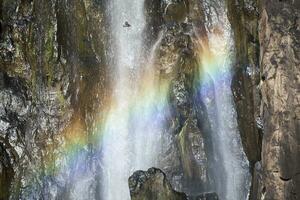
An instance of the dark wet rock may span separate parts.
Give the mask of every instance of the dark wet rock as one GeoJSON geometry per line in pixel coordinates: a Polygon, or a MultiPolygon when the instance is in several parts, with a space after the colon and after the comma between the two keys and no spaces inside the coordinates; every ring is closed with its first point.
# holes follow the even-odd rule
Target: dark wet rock
{"type": "Polygon", "coordinates": [[[149,47],[153,46],[153,45],[157,40],[160,32],[163,28],[164,20],[163,22],[164,6],[164,2],[160,0],[145,0],[145,7],[144,5],[145,12],[144,10],[145,15],[146,25],[144,33],[145,35],[145,44],[149,47]]]}
{"type": "Polygon", "coordinates": [[[259,46],[258,30],[259,14],[259,2],[254,0],[238,1],[227,0],[228,17],[233,29],[236,52],[236,62],[234,66],[234,70],[232,84],[232,90],[236,108],[238,125],[244,150],[249,161],[252,174],[252,183],[250,195],[250,199],[254,198],[257,195],[252,192],[255,190],[256,181],[257,182],[254,169],[254,164],[261,160],[261,156],[262,134],[263,132],[260,120],[262,117],[260,113],[260,98],[261,98],[259,90],[260,74],[260,70],[259,55],[260,51],[259,46]]]}
{"type": "Polygon", "coordinates": [[[234,67],[234,71],[232,83],[232,90],[237,111],[238,123],[244,149],[249,161],[252,166],[261,159],[261,140],[262,136],[261,130],[256,123],[256,119],[260,117],[259,109],[260,105],[260,99],[258,87],[260,78],[259,59],[258,19],[259,16],[258,11],[258,6],[257,1],[247,1],[243,3],[245,1],[239,1],[227,0],[228,13],[228,17],[234,32],[234,36],[236,52],[236,62],[234,67]]]}
{"type": "MultiPolygon", "coordinates": [[[[87,127],[93,128],[92,124],[95,113],[100,104],[100,100],[103,104],[105,93],[103,88],[109,88],[106,81],[108,77],[105,68],[104,42],[105,32],[103,5],[99,1],[85,0],[74,1],[34,0],[24,0],[20,1],[2,0],[0,4],[1,15],[0,44],[0,144],[1,148],[0,171],[0,200],[4,194],[12,199],[51,199],[60,198],[62,192],[66,195],[62,199],[68,199],[67,187],[72,188],[72,184],[54,178],[54,174],[66,163],[63,150],[66,139],[64,134],[79,124],[84,132],[88,132],[87,127]]],[[[89,140],[90,135],[86,134],[86,139],[89,140]]],[[[89,146],[91,150],[93,145],[91,141],[89,146]]],[[[70,173],[65,176],[75,176],[70,173]]]]}
{"type": "MultiPolygon", "coordinates": [[[[161,40],[156,49],[155,65],[159,76],[162,83],[167,83],[168,87],[168,99],[170,107],[170,113],[167,120],[167,132],[164,136],[164,140],[168,142],[164,148],[160,166],[165,172],[172,185],[176,190],[184,192],[189,195],[213,190],[215,172],[213,171],[212,166],[214,162],[211,135],[211,129],[206,109],[200,97],[199,91],[196,87],[200,85],[199,78],[201,71],[197,45],[198,37],[203,36],[201,39],[206,40],[204,32],[203,34],[198,30],[203,30],[204,24],[203,20],[196,19],[196,12],[202,9],[201,5],[195,2],[181,1],[172,1],[177,7],[185,10],[179,14],[184,14],[181,18],[189,19],[186,21],[176,20],[169,16],[162,26],[162,33],[161,40]],[[189,8],[193,9],[189,13],[189,8]]],[[[200,13],[198,17],[202,16],[203,17],[200,13]]]]}
{"type": "Polygon", "coordinates": [[[177,137],[182,167],[183,169],[183,179],[185,191],[189,191],[189,194],[193,194],[201,192],[206,191],[210,184],[208,174],[208,163],[205,146],[205,141],[202,134],[197,126],[195,119],[188,119],[185,123],[181,131],[177,137]]]}
{"type": "Polygon", "coordinates": [[[187,198],[185,194],[183,193],[176,192],[176,191],[172,189],[171,185],[168,181],[165,174],[160,170],[155,168],[152,168],[147,171],[138,171],[133,174],[129,179],[129,184],[131,199],[134,200],[154,200],[152,199],[161,200],[186,200],[187,198]]]}
{"type": "Polygon", "coordinates": [[[4,199],[9,199],[10,193],[10,186],[12,182],[14,175],[13,167],[12,166],[12,162],[10,156],[6,150],[4,148],[0,142],[0,199],[6,200],[4,199]]]}
{"type": "Polygon", "coordinates": [[[218,195],[215,193],[205,193],[203,194],[202,194],[194,198],[193,197],[189,197],[189,200],[219,200],[218,195]]]}
{"type": "Polygon", "coordinates": [[[215,193],[204,193],[199,195],[191,196],[187,196],[186,194],[175,191],[167,179],[166,175],[159,169],[155,168],[151,168],[146,171],[138,171],[134,172],[132,176],[128,180],[131,198],[133,200],[191,200],[218,200],[218,195],[215,193]]]}
{"type": "Polygon", "coordinates": [[[177,22],[175,23],[183,22],[186,18],[188,14],[188,8],[187,1],[183,0],[172,0],[166,5],[165,9],[164,16],[163,15],[165,23],[172,23],[177,22]]]}
{"type": "Polygon", "coordinates": [[[186,155],[187,152],[183,151],[180,154],[180,142],[174,137],[181,132],[185,122],[192,114],[191,109],[193,105],[192,88],[195,71],[198,69],[197,60],[194,54],[194,50],[192,46],[191,36],[183,32],[183,27],[178,24],[174,25],[165,27],[165,32],[162,37],[160,45],[157,50],[156,66],[157,66],[162,81],[169,83],[169,96],[172,112],[169,120],[170,124],[168,133],[172,143],[167,146],[166,153],[166,157],[163,156],[162,167],[166,172],[168,177],[176,189],[182,189],[186,192],[183,188],[186,188],[183,183],[184,178],[188,172],[184,172],[188,169],[183,167],[184,156],[189,157],[194,155],[186,155]]]}
{"type": "Polygon", "coordinates": [[[251,200],[259,199],[259,197],[261,194],[261,188],[263,188],[261,184],[262,184],[262,171],[261,162],[257,162],[253,170],[252,179],[252,183],[251,192],[250,194],[251,200]]]}

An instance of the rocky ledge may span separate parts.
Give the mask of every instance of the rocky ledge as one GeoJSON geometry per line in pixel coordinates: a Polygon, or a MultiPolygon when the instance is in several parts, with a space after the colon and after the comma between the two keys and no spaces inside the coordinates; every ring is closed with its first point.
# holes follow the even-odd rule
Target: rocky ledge
{"type": "Polygon", "coordinates": [[[195,197],[188,197],[186,194],[175,191],[172,187],[170,183],[167,179],[165,173],[159,169],[155,168],[151,168],[146,171],[138,171],[134,172],[132,176],[130,176],[128,182],[130,191],[131,199],[134,200],[154,200],[152,199],[159,200],[218,200],[218,197],[216,193],[207,193],[201,194],[195,197]]]}

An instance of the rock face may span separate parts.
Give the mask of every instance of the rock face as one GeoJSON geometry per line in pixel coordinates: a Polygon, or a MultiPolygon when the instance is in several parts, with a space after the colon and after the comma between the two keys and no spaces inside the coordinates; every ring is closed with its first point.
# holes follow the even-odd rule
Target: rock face
{"type": "Polygon", "coordinates": [[[237,63],[232,87],[234,92],[239,118],[239,124],[244,147],[248,157],[252,164],[252,171],[253,175],[252,188],[250,199],[299,199],[299,166],[300,150],[299,145],[300,141],[299,134],[299,111],[299,25],[300,3],[295,1],[235,1],[227,0],[229,18],[234,29],[235,41],[237,53],[236,57],[237,63]]]}
{"type": "Polygon", "coordinates": [[[203,191],[207,190],[208,186],[206,184],[210,181],[206,179],[209,177],[209,171],[208,164],[205,146],[205,141],[202,134],[197,126],[196,121],[192,121],[190,118],[185,123],[180,133],[177,138],[179,145],[179,149],[182,165],[184,181],[185,186],[192,191],[195,187],[195,193],[199,192],[199,187],[203,191]]]}
{"type": "Polygon", "coordinates": [[[0,199],[9,199],[10,193],[9,194],[10,186],[11,184],[13,179],[14,173],[12,166],[11,159],[6,151],[2,145],[0,147],[0,160],[1,158],[0,167],[0,199]]]}
{"type": "Polygon", "coordinates": [[[161,200],[187,200],[186,194],[177,192],[172,189],[171,184],[167,181],[166,176],[161,170],[154,168],[152,168],[145,172],[143,171],[138,171],[133,174],[129,179],[129,186],[131,198],[133,200],[154,200],[152,199],[161,200]]]}
{"type": "Polygon", "coordinates": [[[159,169],[155,168],[151,168],[146,171],[136,171],[128,180],[131,198],[133,200],[190,200],[218,200],[217,194],[213,193],[206,193],[198,195],[194,197],[187,197],[185,193],[180,193],[172,189],[171,185],[167,179],[165,174],[159,169]]]}
{"type": "Polygon", "coordinates": [[[300,99],[300,95],[299,91],[300,85],[300,37],[300,1],[283,1],[273,2],[263,1],[262,6],[260,22],[260,31],[259,35],[260,41],[260,59],[262,80],[260,85],[262,98],[261,108],[264,125],[264,133],[262,145],[262,179],[261,198],[268,199],[300,199],[300,109],[299,105],[300,99]]]}
{"type": "Polygon", "coordinates": [[[168,105],[170,105],[170,113],[167,118],[165,138],[169,143],[165,145],[160,167],[166,172],[168,178],[175,189],[184,192],[188,195],[213,190],[215,172],[211,169],[214,164],[214,153],[212,148],[211,135],[211,130],[206,110],[200,96],[197,86],[200,85],[199,78],[201,70],[198,53],[198,47],[196,42],[199,38],[206,41],[205,32],[200,32],[204,30],[204,13],[202,9],[201,3],[193,1],[171,1],[168,3],[159,4],[164,12],[160,21],[148,11],[148,22],[152,22],[151,18],[155,19],[161,23],[161,29],[156,31],[161,32],[160,41],[156,49],[156,55],[154,63],[162,84],[167,85],[168,101],[168,105]]]}
{"type": "MultiPolygon", "coordinates": [[[[236,53],[236,58],[232,83],[232,90],[236,107],[239,129],[244,149],[250,163],[250,168],[253,174],[255,163],[261,160],[261,147],[263,127],[262,122],[262,117],[260,111],[260,101],[261,97],[259,89],[260,75],[259,52],[258,23],[259,23],[259,2],[255,0],[245,1],[244,0],[238,1],[227,0],[228,16],[230,22],[234,33],[234,37],[236,53]]],[[[256,192],[250,192],[250,199],[256,199],[256,192]]],[[[252,186],[251,191],[256,190],[254,187],[256,181],[253,175],[252,186]]]]}
{"type": "MultiPolygon", "coordinates": [[[[72,182],[67,182],[53,178],[57,172],[67,161],[63,149],[66,144],[76,132],[84,133],[83,139],[86,144],[81,150],[89,156],[94,150],[95,142],[91,133],[94,128],[93,117],[99,109],[104,112],[105,108],[101,107],[106,100],[106,93],[110,86],[111,73],[106,66],[105,46],[108,39],[106,31],[105,8],[105,1],[83,0],[50,1],[24,0],[20,1],[2,0],[0,4],[1,8],[0,73],[0,136],[1,158],[0,182],[3,198],[22,199],[32,199],[42,197],[53,199],[57,198],[72,199],[76,181],[73,177],[72,170],[63,174],[72,182]]],[[[172,110],[166,130],[171,138],[171,143],[164,155],[163,166],[174,185],[189,193],[210,190],[214,180],[211,167],[213,158],[209,136],[210,130],[206,112],[194,86],[199,74],[199,63],[197,56],[197,50],[193,41],[198,34],[205,35],[204,21],[205,17],[201,3],[195,1],[179,0],[166,1],[150,0],[145,2],[145,12],[147,19],[147,26],[151,31],[147,32],[147,39],[146,44],[150,46],[157,40],[159,33],[163,31],[161,42],[157,49],[157,71],[161,80],[168,83],[168,100],[172,110]]],[[[86,171],[96,164],[87,162],[86,171]]],[[[92,199],[98,197],[94,194],[86,198],[92,199]]],[[[100,185],[90,185],[91,189],[100,185]]],[[[93,174],[96,179],[100,174],[93,174]]],[[[98,184],[97,180],[93,180],[94,184],[98,184]]]]}
{"type": "MultiPolygon", "coordinates": [[[[215,193],[204,193],[206,194],[199,195],[199,196],[194,199],[196,200],[219,200],[218,195],[215,193]]],[[[192,198],[188,198],[191,199],[192,200],[192,198]]]]}
{"type": "Polygon", "coordinates": [[[236,53],[236,62],[234,67],[234,71],[232,83],[232,89],[238,116],[238,122],[243,145],[244,149],[249,161],[252,166],[261,159],[261,143],[262,131],[259,125],[261,118],[259,111],[260,98],[259,94],[258,85],[260,80],[259,59],[258,19],[259,17],[258,3],[254,0],[247,1],[241,0],[242,1],[227,0],[228,13],[228,17],[231,23],[234,34],[236,53]]]}
{"type": "Polygon", "coordinates": [[[108,75],[105,71],[104,41],[103,6],[100,1],[78,0],[74,1],[36,0],[0,0],[0,7],[1,22],[0,36],[0,199],[37,199],[42,198],[49,199],[59,197],[60,193],[65,193],[67,185],[51,178],[58,168],[62,167],[64,160],[62,149],[66,143],[68,131],[74,126],[79,124],[86,133],[85,139],[89,141],[88,127],[92,128],[92,118],[96,109],[104,99],[105,92],[102,88],[108,88],[107,79],[108,75]],[[57,193],[50,192],[50,187],[57,188],[57,193]],[[99,93],[99,98],[92,94],[99,93]]]}

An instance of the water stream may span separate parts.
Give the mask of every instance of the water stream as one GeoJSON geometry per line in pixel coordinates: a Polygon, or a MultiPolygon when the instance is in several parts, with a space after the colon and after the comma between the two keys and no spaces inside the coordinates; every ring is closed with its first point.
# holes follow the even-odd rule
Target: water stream
{"type": "Polygon", "coordinates": [[[113,102],[107,120],[104,132],[104,137],[102,155],[103,171],[103,188],[102,197],[106,200],[123,200],[130,199],[129,191],[127,182],[130,175],[137,170],[146,170],[151,167],[157,166],[157,156],[160,148],[159,113],[161,102],[156,89],[157,82],[154,78],[154,72],[151,68],[151,62],[147,63],[143,57],[143,32],[145,27],[144,10],[144,0],[111,0],[108,4],[110,23],[111,23],[112,45],[111,67],[113,67],[115,74],[113,97],[113,102]]]}
{"type": "MultiPolygon", "coordinates": [[[[102,198],[106,200],[125,200],[130,199],[127,179],[135,170],[146,170],[151,167],[159,166],[157,158],[160,153],[164,111],[167,107],[164,93],[160,89],[159,82],[155,78],[155,72],[152,68],[152,61],[158,41],[154,46],[149,61],[144,57],[143,32],[145,27],[144,6],[144,0],[110,0],[107,6],[111,27],[111,55],[110,65],[115,73],[113,82],[112,103],[104,128],[101,157],[101,161],[103,169],[102,186],[102,198]]],[[[243,151],[238,131],[235,111],[230,88],[231,76],[230,72],[231,60],[228,51],[231,42],[230,33],[225,26],[220,26],[224,34],[220,35],[210,34],[209,37],[211,50],[215,56],[214,62],[215,68],[204,64],[204,69],[212,78],[211,86],[203,87],[202,97],[207,107],[210,120],[216,133],[213,137],[214,143],[221,154],[226,176],[225,185],[220,192],[220,198],[226,200],[237,200],[246,199],[247,191],[249,184],[248,164],[243,151]],[[210,104],[209,96],[213,90],[215,104],[210,104]]]]}
{"type": "Polygon", "coordinates": [[[208,34],[209,40],[209,50],[210,58],[206,60],[205,57],[203,63],[204,70],[207,74],[208,77],[204,78],[204,85],[202,89],[202,98],[204,101],[208,110],[209,118],[214,131],[213,138],[215,148],[219,153],[221,158],[220,161],[223,162],[225,180],[221,183],[221,187],[217,189],[221,199],[228,200],[238,200],[247,199],[248,194],[249,192],[251,176],[249,172],[249,163],[243,149],[237,123],[237,117],[231,89],[232,71],[233,64],[232,60],[234,54],[232,34],[230,24],[227,18],[225,7],[222,3],[223,1],[221,1],[218,16],[213,16],[213,20],[212,27],[208,34]]]}

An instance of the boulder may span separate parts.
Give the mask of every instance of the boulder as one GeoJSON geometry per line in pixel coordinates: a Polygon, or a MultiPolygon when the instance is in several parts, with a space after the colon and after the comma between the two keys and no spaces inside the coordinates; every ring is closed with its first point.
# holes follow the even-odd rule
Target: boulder
{"type": "Polygon", "coordinates": [[[209,193],[205,193],[193,196],[188,196],[184,193],[177,192],[172,188],[163,171],[159,169],[155,168],[151,168],[146,171],[138,171],[134,172],[132,176],[128,180],[131,198],[133,200],[217,200],[219,199],[217,194],[213,192],[209,193]]]}
{"type": "Polygon", "coordinates": [[[159,169],[155,168],[151,168],[147,171],[136,171],[128,180],[131,198],[133,200],[187,200],[187,196],[183,193],[180,193],[172,189],[171,185],[168,181],[165,174],[159,169]]]}

